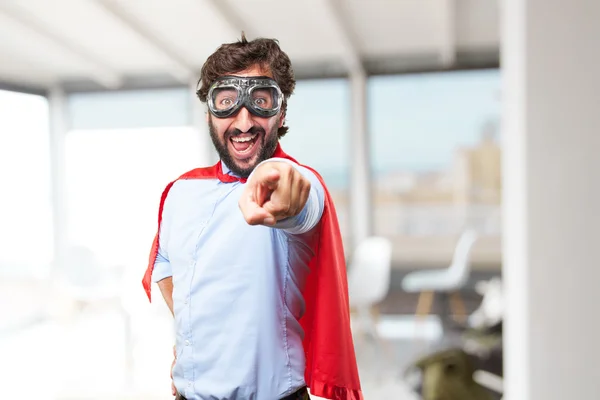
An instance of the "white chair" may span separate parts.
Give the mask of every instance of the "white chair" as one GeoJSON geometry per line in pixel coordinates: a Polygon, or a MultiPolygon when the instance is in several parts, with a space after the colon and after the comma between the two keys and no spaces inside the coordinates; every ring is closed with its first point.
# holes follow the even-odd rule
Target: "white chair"
{"type": "Polygon", "coordinates": [[[351,309],[356,311],[360,328],[363,333],[368,333],[376,339],[379,339],[377,331],[376,321],[373,312],[376,307],[386,296],[389,290],[390,282],[392,245],[389,239],[381,237],[369,237],[359,244],[355,250],[348,273],[349,300],[351,309]]]}
{"type": "Polygon", "coordinates": [[[482,296],[480,306],[472,313],[468,316],[468,327],[476,329],[485,329],[501,323],[504,315],[504,298],[502,280],[500,277],[494,277],[487,281],[478,282],[475,286],[475,291],[482,296]]]}
{"type": "Polygon", "coordinates": [[[451,264],[448,268],[436,270],[417,271],[407,274],[402,282],[402,287],[404,291],[411,293],[420,293],[416,312],[417,316],[423,317],[430,313],[434,298],[435,292],[445,293],[450,295],[450,307],[454,315],[459,315],[463,318],[466,318],[466,311],[459,292],[466,284],[470,275],[471,268],[470,257],[473,246],[479,235],[473,230],[470,229],[463,232],[460,237],[456,246],[451,264]]]}

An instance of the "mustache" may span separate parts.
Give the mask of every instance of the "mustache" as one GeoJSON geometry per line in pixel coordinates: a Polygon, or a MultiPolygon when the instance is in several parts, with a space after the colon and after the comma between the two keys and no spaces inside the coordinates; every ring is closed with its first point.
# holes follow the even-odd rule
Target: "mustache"
{"type": "Polygon", "coordinates": [[[229,139],[232,137],[234,137],[244,133],[248,133],[253,135],[256,134],[265,134],[265,130],[259,126],[254,126],[245,132],[242,132],[242,131],[236,128],[227,131],[227,139],[229,139]]]}

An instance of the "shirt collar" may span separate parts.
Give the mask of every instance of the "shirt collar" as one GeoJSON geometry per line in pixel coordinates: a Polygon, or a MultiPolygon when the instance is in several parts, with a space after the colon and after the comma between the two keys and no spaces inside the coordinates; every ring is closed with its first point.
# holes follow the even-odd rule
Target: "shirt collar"
{"type": "Polygon", "coordinates": [[[221,163],[223,174],[225,174],[237,177],[239,178],[239,176],[233,173],[226,164],[221,159],[221,163]]]}

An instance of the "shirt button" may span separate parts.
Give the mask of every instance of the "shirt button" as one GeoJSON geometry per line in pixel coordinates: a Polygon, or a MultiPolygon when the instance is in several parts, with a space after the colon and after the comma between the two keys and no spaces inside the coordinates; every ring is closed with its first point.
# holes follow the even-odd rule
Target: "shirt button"
{"type": "Polygon", "coordinates": [[[186,304],[187,306],[188,302],[188,299],[187,298],[184,300],[184,304],[186,304]]]}
{"type": "Polygon", "coordinates": [[[189,340],[186,340],[185,343],[186,346],[189,346],[190,344],[189,340]]]}
{"type": "Polygon", "coordinates": [[[188,382],[188,387],[191,387],[192,386],[192,382],[188,382]]]}

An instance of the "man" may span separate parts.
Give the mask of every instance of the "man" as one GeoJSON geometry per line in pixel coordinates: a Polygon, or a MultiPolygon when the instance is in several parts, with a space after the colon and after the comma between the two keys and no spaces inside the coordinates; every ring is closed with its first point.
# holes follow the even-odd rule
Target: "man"
{"type": "Polygon", "coordinates": [[[247,399],[268,400],[308,398],[307,386],[314,395],[334,399],[362,399],[350,330],[345,269],[339,229],[332,202],[320,176],[310,168],[302,166],[282,151],[278,139],[289,130],[285,125],[287,101],[296,86],[290,61],[275,40],[261,39],[249,41],[243,36],[239,42],[223,45],[208,58],[202,69],[197,95],[208,107],[207,120],[212,141],[221,159],[214,167],[194,169],[168,185],[163,194],[159,210],[159,226],[143,283],[149,296],[151,281],[156,282],[175,319],[176,333],[175,361],[172,369],[174,392],[180,399],[247,399]]]}

